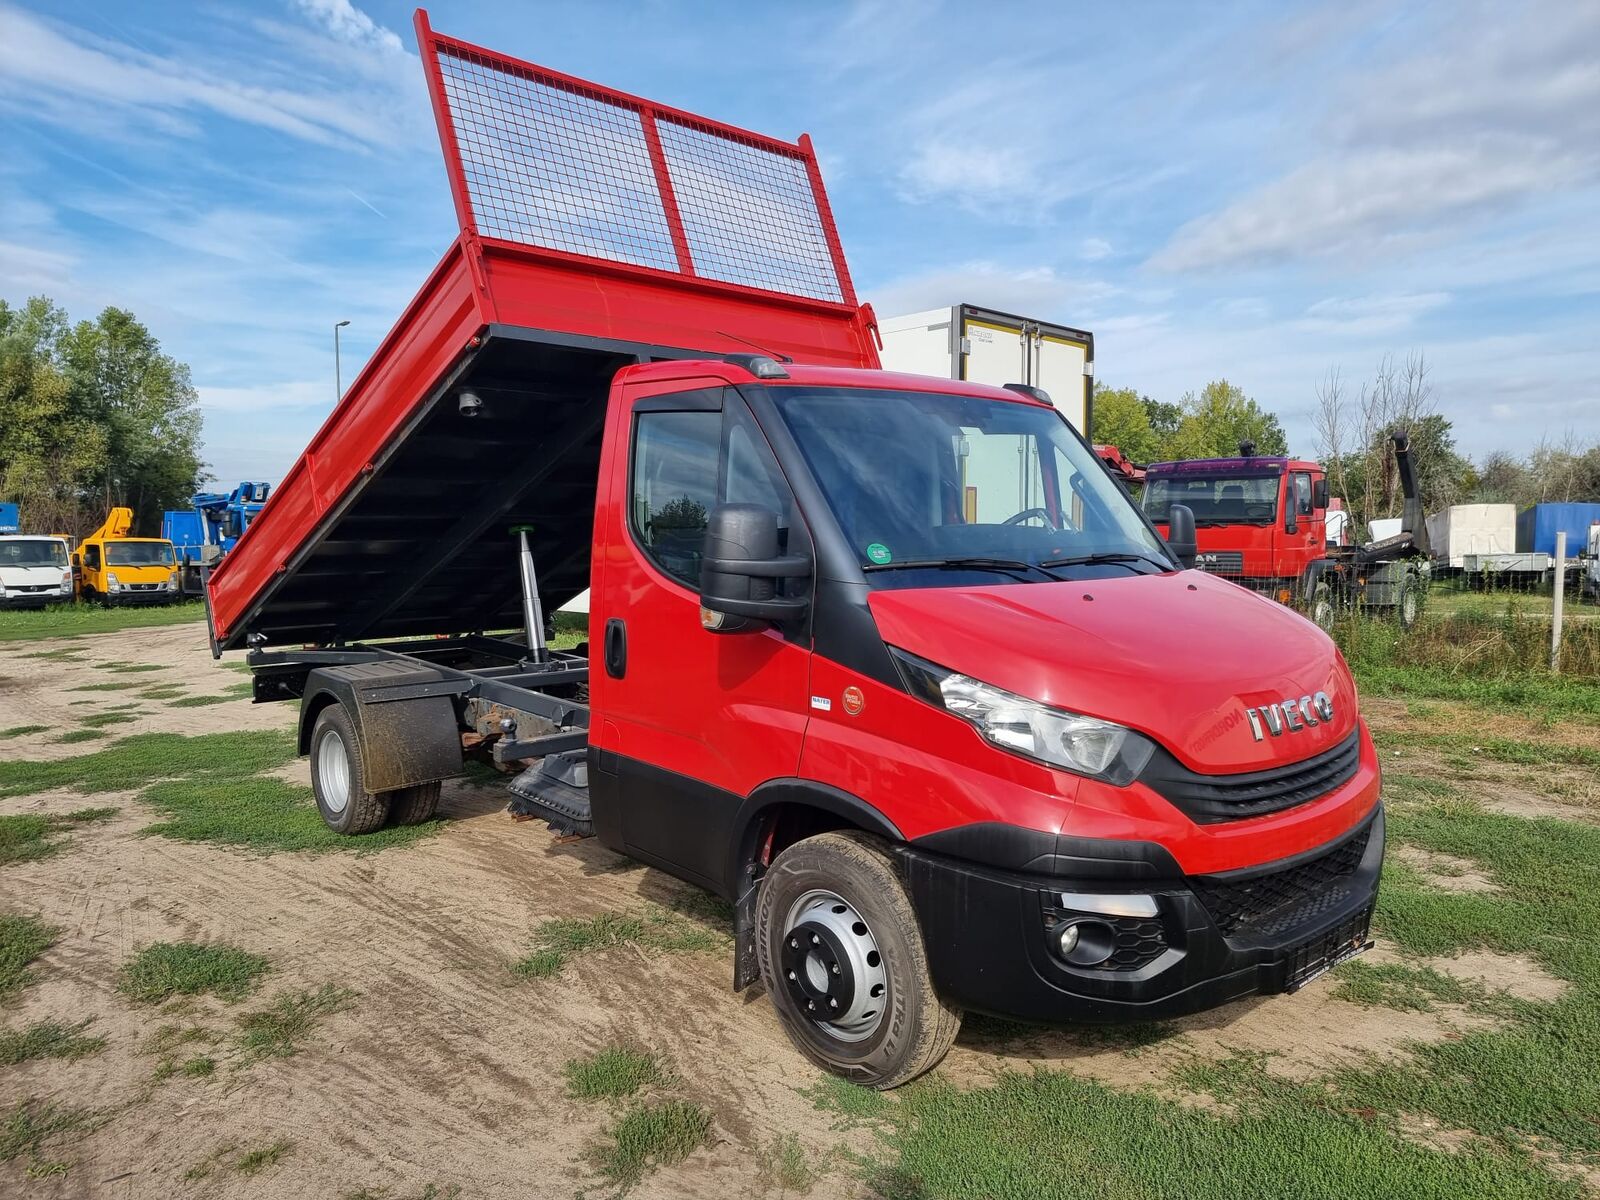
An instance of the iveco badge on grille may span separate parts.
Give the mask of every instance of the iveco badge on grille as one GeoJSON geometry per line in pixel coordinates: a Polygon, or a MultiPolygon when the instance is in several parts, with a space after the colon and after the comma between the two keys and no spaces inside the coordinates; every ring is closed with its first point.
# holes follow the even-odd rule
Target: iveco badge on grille
{"type": "Polygon", "coordinates": [[[1280,701],[1244,709],[1255,741],[1262,741],[1269,734],[1273,737],[1282,736],[1285,732],[1294,733],[1331,721],[1334,715],[1334,705],[1326,692],[1319,691],[1314,694],[1297,698],[1287,697],[1280,701]]]}

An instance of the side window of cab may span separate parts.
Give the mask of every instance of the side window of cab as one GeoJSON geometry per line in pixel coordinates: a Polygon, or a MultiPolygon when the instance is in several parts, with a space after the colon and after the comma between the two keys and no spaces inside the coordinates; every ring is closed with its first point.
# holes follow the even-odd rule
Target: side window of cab
{"type": "Polygon", "coordinates": [[[98,544],[90,544],[84,548],[83,559],[86,568],[96,571],[100,569],[100,548],[98,544]]]}
{"type": "Polygon", "coordinates": [[[699,591],[704,541],[711,511],[720,503],[756,503],[777,513],[781,554],[810,553],[810,540],[798,518],[793,495],[764,437],[736,390],[729,388],[650,398],[635,407],[631,454],[629,524],[635,540],[656,567],[691,590],[699,591]]]}

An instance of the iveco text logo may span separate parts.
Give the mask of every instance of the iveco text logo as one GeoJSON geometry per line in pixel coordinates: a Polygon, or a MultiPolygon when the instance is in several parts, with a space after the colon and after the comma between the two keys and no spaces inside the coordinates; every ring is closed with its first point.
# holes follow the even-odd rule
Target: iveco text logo
{"type": "Polygon", "coordinates": [[[1269,733],[1275,738],[1287,731],[1292,733],[1333,720],[1334,706],[1326,691],[1313,694],[1297,698],[1287,697],[1280,701],[1245,709],[1254,739],[1261,742],[1269,733]]]}

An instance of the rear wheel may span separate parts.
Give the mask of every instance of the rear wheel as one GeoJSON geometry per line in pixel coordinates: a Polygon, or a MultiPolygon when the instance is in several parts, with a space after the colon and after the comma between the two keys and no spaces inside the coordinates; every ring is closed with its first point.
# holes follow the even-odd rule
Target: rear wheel
{"type": "Polygon", "coordinates": [[[340,705],[334,704],[323,709],[316,719],[311,738],[311,771],[313,790],[320,814],[328,827],[338,833],[352,835],[366,833],[382,826],[389,812],[389,795],[366,792],[359,740],[349,717],[340,705]]]}
{"type": "Polygon", "coordinates": [[[1424,594],[1424,588],[1414,575],[1406,575],[1400,583],[1396,606],[1396,617],[1401,628],[1407,630],[1413,628],[1420,618],[1424,594]]]}
{"type": "Polygon", "coordinates": [[[388,824],[399,826],[419,824],[433,818],[437,810],[441,795],[441,781],[435,781],[399,789],[387,794],[389,802],[388,824]]]}
{"type": "Polygon", "coordinates": [[[887,852],[877,840],[855,832],[830,832],[798,842],[782,853],[762,880],[757,912],[758,952],[762,977],[788,1036],[807,1057],[824,1069],[871,1088],[888,1089],[906,1082],[935,1066],[947,1052],[960,1027],[961,1012],[945,1003],[933,989],[921,934],[911,903],[887,852]]]}
{"type": "Polygon", "coordinates": [[[1333,634],[1335,615],[1335,607],[1331,586],[1325,582],[1319,582],[1314,587],[1307,606],[1307,615],[1311,621],[1326,633],[1333,634]]]}

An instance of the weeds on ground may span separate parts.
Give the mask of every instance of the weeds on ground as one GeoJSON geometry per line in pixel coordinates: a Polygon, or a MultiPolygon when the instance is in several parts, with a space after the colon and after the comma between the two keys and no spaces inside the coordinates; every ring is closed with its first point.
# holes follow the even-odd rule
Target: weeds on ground
{"type": "Polygon", "coordinates": [[[558,974],[572,957],[625,944],[634,944],[664,952],[684,952],[718,949],[726,940],[696,924],[677,913],[653,906],[640,916],[608,912],[589,919],[564,918],[545,922],[537,929],[534,950],[510,967],[514,974],[526,978],[547,978],[558,974]]]}
{"type": "Polygon", "coordinates": [[[138,696],[142,699],[155,700],[166,700],[184,696],[186,692],[183,686],[176,684],[160,684],[139,690],[138,696]]]}
{"type": "Polygon", "coordinates": [[[118,674],[135,674],[155,672],[166,669],[163,665],[157,664],[131,663],[110,663],[101,665],[99,669],[118,674]]]}
{"type": "Polygon", "coordinates": [[[98,730],[117,725],[132,722],[138,718],[139,712],[124,709],[99,712],[80,718],[82,725],[90,729],[98,730]]]}
{"type": "Polygon", "coordinates": [[[679,1163],[704,1142],[710,1130],[710,1113],[700,1106],[680,1100],[667,1100],[656,1104],[636,1106],[628,1110],[610,1130],[604,1142],[593,1151],[592,1159],[600,1175],[621,1192],[629,1190],[651,1170],[679,1163]]]}
{"type": "Polygon", "coordinates": [[[801,1195],[809,1192],[824,1173],[810,1162],[807,1150],[793,1132],[775,1137],[760,1153],[758,1160],[762,1177],[769,1190],[776,1190],[780,1196],[801,1195]]]}
{"type": "Polygon", "coordinates": [[[103,732],[97,729],[86,728],[69,731],[54,739],[57,744],[81,744],[86,742],[100,740],[105,736],[103,732]]]}
{"type": "Polygon", "coordinates": [[[0,731],[0,740],[8,740],[27,735],[46,731],[51,727],[41,724],[31,724],[27,725],[16,726],[0,731]]]}
{"type": "Polygon", "coordinates": [[[395,1193],[387,1186],[364,1187],[345,1194],[341,1200],[459,1200],[462,1193],[460,1186],[452,1184],[441,1187],[433,1182],[423,1186],[422,1192],[403,1195],[395,1193]]]}
{"type": "Polygon", "coordinates": [[[825,1075],[812,1087],[800,1090],[800,1094],[811,1101],[816,1109],[831,1114],[835,1119],[834,1129],[851,1128],[866,1122],[881,1120],[887,1115],[891,1102],[884,1094],[834,1075],[825,1075]]]}
{"type": "Polygon", "coordinates": [[[604,1048],[587,1059],[570,1059],[564,1066],[568,1095],[578,1099],[616,1099],[630,1096],[645,1086],[664,1082],[666,1074],[660,1061],[653,1053],[628,1046],[617,1045],[604,1048]]]}
{"type": "Polygon", "coordinates": [[[0,1121],[0,1162],[11,1162],[25,1155],[30,1161],[28,1174],[35,1179],[65,1173],[69,1164],[43,1158],[45,1147],[72,1134],[86,1135],[103,1126],[110,1117],[90,1110],[36,1099],[29,1099],[18,1102],[0,1121]]]}
{"type": "Polygon", "coordinates": [[[232,697],[223,695],[194,694],[171,700],[167,706],[173,708],[189,708],[210,706],[228,702],[232,697]]]}
{"type": "Polygon", "coordinates": [[[189,842],[206,842],[266,853],[285,851],[332,852],[368,854],[393,847],[411,845],[436,833],[444,823],[438,818],[414,825],[387,826],[356,839],[330,831],[317,811],[311,789],[271,776],[237,779],[207,779],[184,782],[159,782],[145,789],[139,797],[165,817],[140,832],[189,842]]]}
{"type": "Polygon", "coordinates": [[[278,1163],[292,1150],[293,1142],[289,1139],[278,1139],[270,1144],[247,1151],[239,1156],[233,1165],[235,1171],[243,1175],[252,1176],[278,1163]]]}
{"type": "Polygon", "coordinates": [[[357,992],[330,984],[325,984],[317,991],[285,992],[278,994],[268,1008],[247,1014],[240,1018],[236,1044],[242,1055],[241,1065],[246,1066],[261,1059],[290,1057],[298,1051],[300,1041],[324,1018],[347,1008],[357,992]]]}
{"type": "Polygon", "coordinates": [[[137,734],[120,739],[104,749],[73,757],[50,760],[0,760],[0,796],[15,796],[62,788],[88,793],[131,790],[162,780],[220,781],[245,779],[289,763],[297,756],[297,743],[292,731],[243,731],[185,737],[170,733],[137,734]]]}
{"type": "Polygon", "coordinates": [[[0,1031],[0,1065],[14,1065],[27,1061],[44,1058],[54,1058],[72,1061],[97,1052],[105,1046],[107,1038],[98,1036],[83,1036],[82,1031],[92,1023],[90,1018],[75,1025],[67,1025],[51,1020],[39,1021],[19,1031],[0,1031]]]}
{"type": "Polygon", "coordinates": [[[83,604],[66,604],[47,607],[41,610],[0,612],[0,642],[77,636],[142,627],[165,626],[198,622],[204,618],[205,608],[202,600],[180,602],[166,607],[136,608],[105,608],[83,604]]]}
{"type": "Polygon", "coordinates": [[[60,931],[37,917],[12,914],[0,914],[0,1002],[6,1001],[10,996],[34,979],[28,966],[54,943],[60,931]]]}
{"type": "Polygon", "coordinates": [[[21,862],[42,860],[61,852],[68,846],[70,839],[62,835],[77,827],[107,819],[119,810],[115,808],[88,808],[62,815],[24,814],[0,816],[0,866],[21,862]]]}
{"type": "Polygon", "coordinates": [[[253,991],[270,966],[266,958],[224,943],[181,943],[154,943],[131,958],[119,971],[117,990],[137,1002],[158,1003],[177,995],[191,996],[209,993],[227,1002],[236,1002],[253,991]]]}

